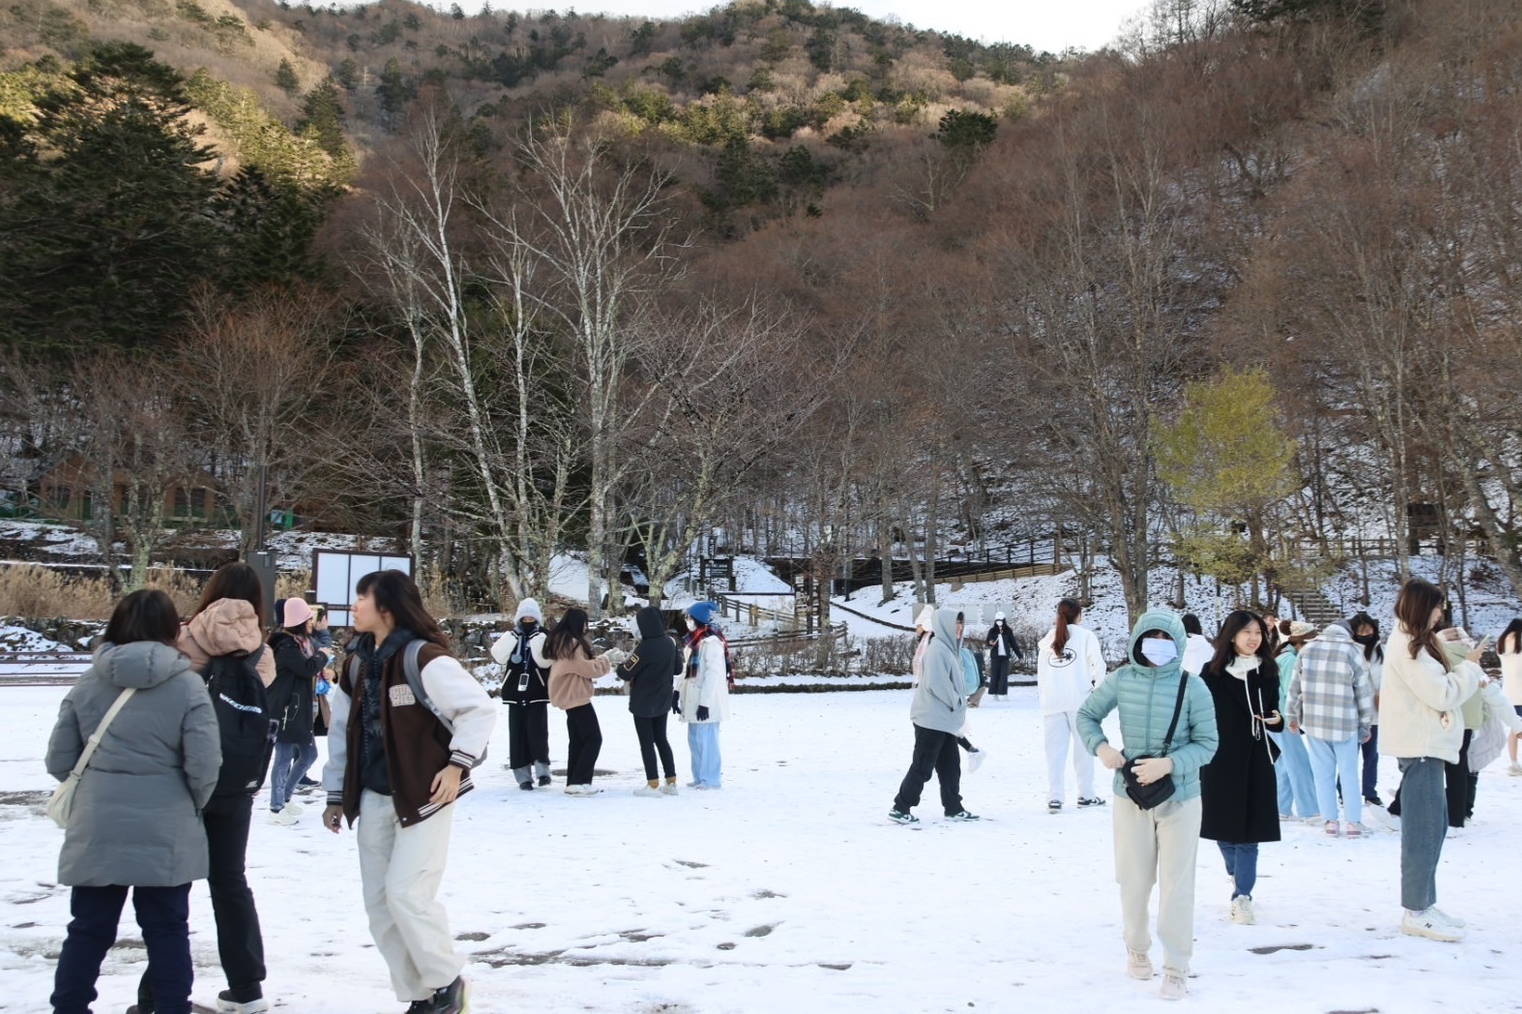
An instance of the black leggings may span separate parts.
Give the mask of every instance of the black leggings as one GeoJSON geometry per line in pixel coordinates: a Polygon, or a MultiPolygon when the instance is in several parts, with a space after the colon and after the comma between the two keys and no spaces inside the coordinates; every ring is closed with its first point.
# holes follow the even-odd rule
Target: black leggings
{"type": "Polygon", "coordinates": [[[633,716],[646,776],[648,782],[657,781],[657,750],[661,766],[667,779],[674,779],[676,775],[673,754],[667,735],[667,714],[654,717],[633,716]]]}

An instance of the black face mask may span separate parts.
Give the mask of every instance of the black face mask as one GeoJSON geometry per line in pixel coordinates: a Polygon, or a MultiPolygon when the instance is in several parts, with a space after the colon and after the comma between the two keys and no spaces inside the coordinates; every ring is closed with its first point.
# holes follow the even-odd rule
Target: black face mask
{"type": "Polygon", "coordinates": [[[1373,646],[1378,643],[1378,634],[1371,634],[1369,635],[1354,635],[1353,640],[1357,643],[1364,646],[1369,647],[1373,646]]]}

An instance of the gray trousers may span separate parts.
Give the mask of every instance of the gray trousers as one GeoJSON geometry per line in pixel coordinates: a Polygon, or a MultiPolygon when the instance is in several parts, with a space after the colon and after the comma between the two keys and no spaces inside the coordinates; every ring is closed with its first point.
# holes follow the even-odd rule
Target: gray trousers
{"type": "Polygon", "coordinates": [[[1444,761],[1434,758],[1398,758],[1398,765],[1403,777],[1400,790],[1401,818],[1401,891],[1403,908],[1413,911],[1424,911],[1437,903],[1435,875],[1448,826],[1444,761]]]}

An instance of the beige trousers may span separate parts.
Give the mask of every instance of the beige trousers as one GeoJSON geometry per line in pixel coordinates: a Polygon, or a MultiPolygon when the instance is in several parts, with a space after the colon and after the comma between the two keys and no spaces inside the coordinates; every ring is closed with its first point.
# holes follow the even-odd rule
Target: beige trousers
{"type": "Polygon", "coordinates": [[[1128,950],[1144,953],[1150,952],[1149,903],[1154,883],[1159,886],[1157,935],[1163,947],[1163,971],[1186,976],[1192,954],[1195,869],[1202,810],[1199,796],[1185,801],[1169,800],[1150,810],[1142,810],[1123,794],[1117,794],[1113,801],[1114,848],[1117,880],[1120,887],[1124,938],[1128,950]]]}
{"type": "Polygon", "coordinates": [[[403,1002],[429,999],[435,989],[452,983],[466,962],[455,952],[445,909],[437,898],[446,862],[453,815],[453,804],[445,806],[427,819],[404,829],[399,823],[390,798],[367,790],[362,794],[357,836],[363,896],[374,943],[388,966],[397,999],[403,1002]]]}

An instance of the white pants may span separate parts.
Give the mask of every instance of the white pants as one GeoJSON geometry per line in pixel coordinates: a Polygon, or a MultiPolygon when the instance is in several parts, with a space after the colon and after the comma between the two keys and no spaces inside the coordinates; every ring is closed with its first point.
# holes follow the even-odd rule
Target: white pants
{"type": "Polygon", "coordinates": [[[1202,808],[1199,796],[1182,802],[1169,800],[1150,810],[1142,810],[1123,795],[1113,799],[1114,849],[1117,881],[1120,887],[1124,939],[1128,950],[1144,953],[1150,952],[1149,903],[1154,883],[1159,885],[1157,935],[1163,947],[1163,971],[1186,976],[1192,954],[1195,872],[1202,808]]]}
{"type": "Polygon", "coordinates": [[[1079,736],[1076,723],[1077,711],[1045,714],[1045,742],[1049,783],[1048,800],[1065,801],[1065,778],[1063,770],[1071,743],[1074,754],[1073,763],[1080,798],[1094,798],[1094,758],[1088,752],[1079,736]]]}
{"type": "Polygon", "coordinates": [[[446,806],[427,819],[406,828],[400,827],[391,798],[366,790],[362,794],[357,836],[363,895],[373,940],[388,966],[397,1000],[404,1002],[429,999],[435,989],[451,984],[466,964],[455,951],[445,909],[437,898],[446,862],[453,815],[453,804],[446,806]]]}

